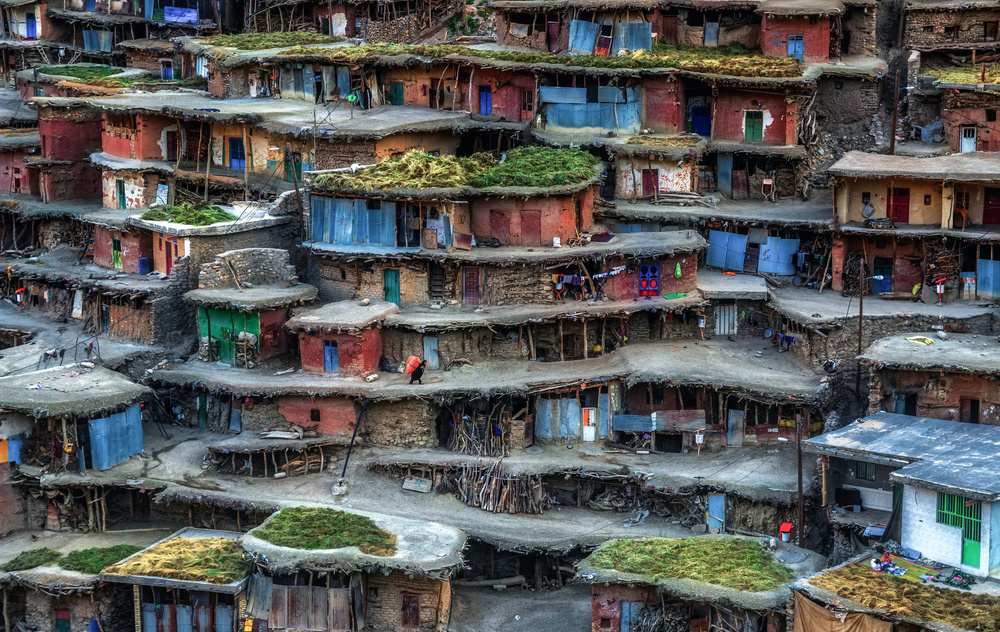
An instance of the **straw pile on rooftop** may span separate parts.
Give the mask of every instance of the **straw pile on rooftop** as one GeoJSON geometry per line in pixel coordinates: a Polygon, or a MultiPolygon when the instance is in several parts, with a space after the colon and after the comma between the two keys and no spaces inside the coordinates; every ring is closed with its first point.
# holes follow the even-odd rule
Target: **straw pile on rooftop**
{"type": "Polygon", "coordinates": [[[235,540],[223,538],[174,538],[151,547],[123,562],[110,566],[104,570],[105,574],[146,576],[223,585],[241,580],[248,575],[250,568],[235,540]]]}
{"type": "Polygon", "coordinates": [[[991,64],[976,65],[972,67],[959,67],[947,65],[943,66],[928,66],[921,69],[920,74],[932,77],[941,83],[958,84],[995,84],[1000,83],[1000,63],[995,62],[991,64]],[[984,65],[985,65],[985,82],[984,79],[984,65]]]}
{"type": "Polygon", "coordinates": [[[35,567],[47,565],[59,559],[61,554],[53,550],[43,546],[42,548],[29,550],[21,552],[17,556],[6,563],[0,569],[4,572],[11,572],[30,569],[35,567]]]}
{"type": "Polygon", "coordinates": [[[211,205],[206,202],[202,201],[195,204],[186,202],[172,206],[164,206],[146,211],[139,218],[144,220],[169,222],[193,226],[205,226],[217,223],[237,221],[238,217],[220,207],[211,205]]]}
{"type": "Polygon", "coordinates": [[[96,575],[106,567],[116,563],[142,550],[142,547],[126,544],[120,544],[108,547],[97,547],[74,551],[67,554],[63,559],[59,560],[58,565],[62,568],[83,573],[96,575]]]}
{"type": "Polygon", "coordinates": [[[434,59],[440,59],[451,55],[522,64],[547,64],[591,68],[618,69],[680,69],[694,72],[752,77],[797,77],[801,75],[801,66],[795,58],[774,58],[756,54],[739,47],[723,47],[712,49],[701,47],[682,47],[656,43],[652,51],[639,50],[623,56],[569,55],[476,49],[458,45],[412,45],[394,44],[390,45],[370,44],[352,47],[312,48],[297,46],[281,52],[283,56],[322,57],[334,62],[349,63],[370,58],[410,55],[434,59]]]}
{"type": "Polygon", "coordinates": [[[377,190],[454,188],[469,186],[477,188],[496,187],[549,187],[579,183],[593,177],[598,159],[578,148],[566,149],[533,146],[512,149],[506,153],[503,162],[497,163],[491,154],[479,153],[466,158],[450,156],[431,156],[415,150],[401,157],[389,158],[373,167],[352,173],[346,172],[319,174],[312,180],[315,187],[330,190],[377,190]]]}
{"type": "Polygon", "coordinates": [[[781,564],[755,540],[736,538],[691,538],[681,539],[651,538],[644,540],[613,540],[603,545],[588,558],[591,565],[597,568],[650,576],[653,582],[671,579],[685,579],[742,591],[763,592],[774,590],[788,583],[792,577],[791,572],[781,564]]]}
{"type": "Polygon", "coordinates": [[[624,144],[633,145],[639,145],[663,147],[693,147],[704,139],[699,136],[679,136],[663,137],[635,136],[626,140],[624,144]]]}
{"type": "Polygon", "coordinates": [[[232,48],[239,50],[251,51],[296,46],[302,46],[314,44],[325,44],[345,41],[345,38],[314,33],[292,31],[292,32],[246,33],[217,35],[201,40],[202,44],[232,48]]]}
{"type": "Polygon", "coordinates": [[[809,579],[810,584],[823,590],[827,590],[867,608],[884,611],[896,616],[918,621],[943,623],[955,628],[985,632],[1000,630],[1000,597],[982,594],[972,594],[946,588],[941,588],[909,581],[884,573],[875,573],[869,567],[858,564],[849,564],[809,579]]]}
{"type": "Polygon", "coordinates": [[[291,508],[285,508],[267,520],[263,525],[252,532],[255,537],[278,546],[306,550],[324,550],[356,547],[363,553],[376,556],[389,557],[396,554],[396,535],[379,527],[368,517],[332,509],[300,506],[291,508]]]}

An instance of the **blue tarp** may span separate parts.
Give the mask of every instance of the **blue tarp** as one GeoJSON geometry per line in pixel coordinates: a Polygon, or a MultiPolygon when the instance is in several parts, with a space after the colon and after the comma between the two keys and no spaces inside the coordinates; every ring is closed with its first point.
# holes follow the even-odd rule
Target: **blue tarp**
{"type": "Polygon", "coordinates": [[[641,23],[627,23],[623,25],[621,40],[621,47],[630,50],[628,51],[643,50],[651,51],[652,41],[652,24],[643,22],[641,23]]]}
{"type": "Polygon", "coordinates": [[[395,218],[395,203],[382,201],[380,208],[369,209],[365,199],[332,198],[313,194],[311,201],[312,241],[340,244],[363,244],[396,247],[395,218]]]}
{"type": "Polygon", "coordinates": [[[171,6],[164,6],[164,20],[167,22],[197,24],[198,20],[198,10],[171,6]]]}
{"type": "Polygon", "coordinates": [[[709,234],[709,245],[705,261],[708,266],[740,271],[743,270],[748,236],[712,230],[709,234]]]}
{"type": "Polygon", "coordinates": [[[579,20],[572,20],[570,24],[569,51],[570,55],[593,55],[600,27],[598,24],[579,20]]]}
{"type": "Polygon", "coordinates": [[[616,86],[598,86],[598,102],[603,103],[630,103],[638,101],[639,97],[635,88],[631,87],[622,89],[616,86]]]}
{"type": "Polygon", "coordinates": [[[637,133],[640,127],[641,117],[641,102],[636,102],[617,105],[610,103],[599,103],[567,104],[561,103],[548,105],[546,109],[547,127],[553,127],[571,129],[594,128],[625,133],[637,133]]]}
{"type": "Polygon", "coordinates": [[[89,420],[89,437],[90,468],[100,470],[105,470],[143,451],[143,442],[140,404],[134,404],[124,411],[105,418],[89,420]]]}
{"type": "Polygon", "coordinates": [[[586,88],[544,86],[539,88],[539,99],[541,103],[583,104],[587,103],[587,92],[586,88]]]}
{"type": "Polygon", "coordinates": [[[111,52],[112,48],[112,41],[113,35],[111,31],[88,30],[83,30],[84,46],[85,50],[90,51],[94,51],[111,52]]]}
{"type": "Polygon", "coordinates": [[[575,438],[580,436],[581,412],[579,401],[576,397],[557,399],[538,399],[536,403],[537,408],[535,426],[535,436],[548,439],[563,438],[575,438]]]}
{"type": "Polygon", "coordinates": [[[761,246],[758,265],[758,272],[789,276],[795,274],[794,258],[799,248],[799,239],[781,239],[777,237],[768,237],[767,242],[761,246]]]}

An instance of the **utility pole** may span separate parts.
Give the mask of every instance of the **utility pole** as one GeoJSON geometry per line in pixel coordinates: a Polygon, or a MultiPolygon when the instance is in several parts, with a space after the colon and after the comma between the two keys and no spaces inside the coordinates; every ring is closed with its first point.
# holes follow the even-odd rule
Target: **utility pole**
{"type": "Polygon", "coordinates": [[[801,436],[802,434],[802,418],[801,413],[796,413],[796,440],[797,460],[798,482],[798,518],[797,541],[798,546],[803,547],[804,543],[804,528],[805,530],[804,515],[803,484],[801,436]]]}
{"type": "Polygon", "coordinates": [[[856,392],[860,403],[861,397],[860,385],[861,379],[861,361],[860,357],[862,353],[863,341],[863,300],[865,292],[865,260],[861,258],[859,268],[859,305],[858,328],[857,359],[856,384],[856,392]]]}
{"type": "Polygon", "coordinates": [[[889,155],[895,155],[896,131],[898,120],[899,90],[900,72],[897,68],[895,76],[892,121],[890,133],[890,138],[889,155]]]}

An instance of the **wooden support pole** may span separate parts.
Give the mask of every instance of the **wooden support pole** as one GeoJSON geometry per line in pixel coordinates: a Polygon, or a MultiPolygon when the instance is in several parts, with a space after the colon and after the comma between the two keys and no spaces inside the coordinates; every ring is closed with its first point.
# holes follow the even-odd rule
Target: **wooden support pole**
{"type": "Polygon", "coordinates": [[[209,183],[212,160],[212,146],[214,134],[214,122],[209,125],[209,135],[206,152],[206,166],[204,198],[207,202],[209,195],[209,183]]]}
{"type": "Polygon", "coordinates": [[[563,319],[560,318],[558,321],[559,349],[560,361],[565,361],[564,350],[563,325],[563,319]]]}
{"type": "Polygon", "coordinates": [[[583,320],[583,336],[584,340],[583,349],[583,353],[584,359],[589,359],[589,344],[588,331],[587,320],[585,317],[583,320]]]}

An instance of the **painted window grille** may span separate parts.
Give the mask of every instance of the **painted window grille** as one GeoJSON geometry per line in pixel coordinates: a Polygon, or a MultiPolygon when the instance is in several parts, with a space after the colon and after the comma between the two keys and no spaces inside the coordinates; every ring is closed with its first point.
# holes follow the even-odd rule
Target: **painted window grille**
{"type": "Polygon", "coordinates": [[[659,296],[659,266],[656,264],[644,264],[640,266],[639,283],[640,296],[646,297],[659,296]]]}
{"type": "Polygon", "coordinates": [[[875,464],[867,462],[857,461],[855,463],[855,478],[859,480],[874,482],[876,479],[876,469],[875,464]]]}
{"type": "Polygon", "coordinates": [[[937,523],[961,529],[964,539],[979,542],[981,538],[981,529],[982,509],[980,501],[974,501],[962,496],[939,492],[937,496],[937,506],[936,519],[937,523]]]}

